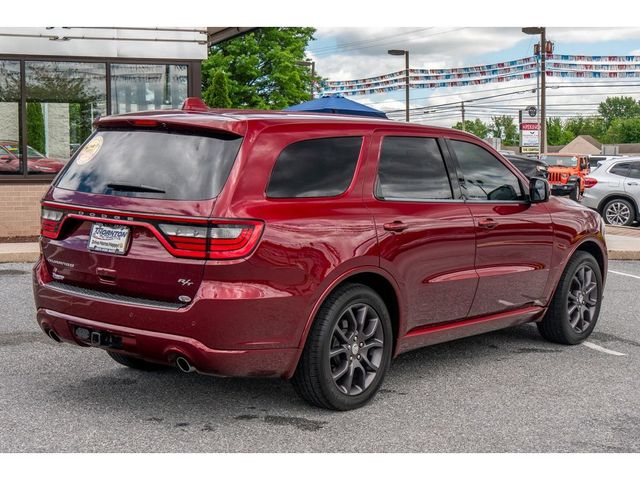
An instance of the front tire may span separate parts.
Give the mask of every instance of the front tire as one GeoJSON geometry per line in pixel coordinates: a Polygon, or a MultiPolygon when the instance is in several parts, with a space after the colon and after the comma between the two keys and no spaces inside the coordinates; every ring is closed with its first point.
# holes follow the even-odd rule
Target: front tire
{"type": "Polygon", "coordinates": [[[630,201],[623,199],[613,199],[606,203],[602,211],[602,216],[607,224],[619,226],[629,226],[633,224],[636,214],[634,207],[630,201]]]}
{"type": "Polygon", "coordinates": [[[390,317],[384,302],[378,294],[368,287],[360,284],[347,284],[335,290],[325,301],[317,314],[292,381],[294,387],[301,397],[314,406],[336,410],[348,410],[358,408],[366,404],[377,392],[389,367],[392,353],[393,336],[390,317]]]}
{"type": "Polygon", "coordinates": [[[574,188],[575,189],[571,190],[570,195],[569,195],[571,199],[577,202],[579,202],[581,198],[580,187],[579,183],[576,183],[574,188]]]}
{"type": "Polygon", "coordinates": [[[577,251],[569,261],[563,273],[549,308],[542,321],[537,324],[540,334],[547,340],[557,343],[570,345],[578,344],[587,339],[595,327],[599,314],[602,296],[602,275],[599,265],[593,256],[587,252],[577,251]]]}

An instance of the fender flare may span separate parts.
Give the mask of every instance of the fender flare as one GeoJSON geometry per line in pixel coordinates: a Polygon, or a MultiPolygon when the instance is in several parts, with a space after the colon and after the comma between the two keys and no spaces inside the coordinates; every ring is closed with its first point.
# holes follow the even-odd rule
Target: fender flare
{"type": "MultiPolygon", "coordinates": [[[[311,327],[319,309],[326,299],[335,289],[338,285],[359,274],[367,273],[379,275],[383,277],[391,284],[398,302],[399,317],[398,320],[398,332],[401,332],[404,323],[403,306],[404,305],[403,298],[400,294],[401,290],[395,278],[385,269],[371,265],[366,266],[355,267],[344,272],[332,280],[324,289],[314,304],[309,315],[306,320],[305,325],[298,344],[296,357],[293,363],[291,371],[286,373],[285,378],[289,378],[293,375],[301,357],[311,327]]],[[[398,337],[393,342],[397,344],[398,337]]],[[[396,349],[396,345],[394,345],[394,353],[396,349]]]]}

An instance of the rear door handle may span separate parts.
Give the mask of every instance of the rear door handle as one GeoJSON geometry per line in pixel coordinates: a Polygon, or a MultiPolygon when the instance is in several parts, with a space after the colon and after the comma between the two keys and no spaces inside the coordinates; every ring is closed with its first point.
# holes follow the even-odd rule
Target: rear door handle
{"type": "Polygon", "coordinates": [[[398,221],[393,221],[395,222],[385,223],[383,226],[384,230],[392,232],[401,232],[407,229],[408,225],[402,222],[398,221]]]}
{"type": "Polygon", "coordinates": [[[636,182],[630,182],[626,184],[628,184],[628,185],[632,186],[636,186],[639,184],[636,182]]]}
{"type": "Polygon", "coordinates": [[[497,227],[498,223],[494,220],[490,218],[486,218],[479,220],[478,225],[480,228],[489,229],[493,229],[497,227]]]}

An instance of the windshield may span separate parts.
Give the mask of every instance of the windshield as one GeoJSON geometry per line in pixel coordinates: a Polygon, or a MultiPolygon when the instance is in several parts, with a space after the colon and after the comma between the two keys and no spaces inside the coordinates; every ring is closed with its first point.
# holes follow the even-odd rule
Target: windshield
{"type": "Polygon", "coordinates": [[[578,164],[576,156],[557,156],[543,155],[539,158],[544,161],[551,166],[573,167],[577,167],[578,164]]]}
{"type": "Polygon", "coordinates": [[[174,131],[128,130],[100,130],[78,151],[55,185],[60,188],[82,192],[112,195],[179,200],[202,200],[216,197],[223,188],[242,142],[242,137],[224,133],[194,134],[174,131]]]}

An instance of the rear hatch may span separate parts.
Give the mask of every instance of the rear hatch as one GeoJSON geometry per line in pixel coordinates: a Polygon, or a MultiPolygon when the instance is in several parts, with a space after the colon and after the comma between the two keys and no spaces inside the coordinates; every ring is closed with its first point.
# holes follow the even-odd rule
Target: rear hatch
{"type": "Polygon", "coordinates": [[[56,180],[52,189],[43,202],[42,217],[42,246],[44,259],[55,283],[81,292],[100,293],[127,300],[145,300],[186,304],[194,298],[202,279],[205,262],[210,257],[211,232],[217,232],[219,238],[231,238],[240,231],[233,225],[212,225],[208,218],[229,174],[242,142],[242,136],[223,132],[203,131],[196,134],[182,130],[128,127],[100,129],[89,139],[56,180]]]}

